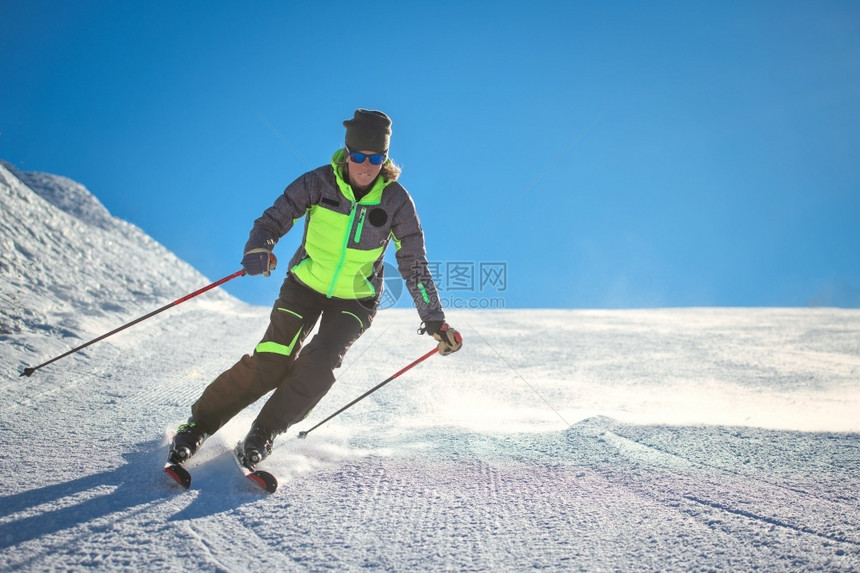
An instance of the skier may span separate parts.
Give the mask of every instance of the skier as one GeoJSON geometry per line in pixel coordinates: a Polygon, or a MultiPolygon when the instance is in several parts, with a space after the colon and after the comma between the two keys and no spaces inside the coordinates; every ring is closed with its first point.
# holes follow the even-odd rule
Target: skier
{"type": "Polygon", "coordinates": [[[243,409],[274,389],[250,429],[241,448],[243,464],[251,469],[271,453],[274,438],[305,417],[336,381],[332,370],[339,367],[347,350],[371,325],[382,290],[383,255],[391,240],[395,242],[398,268],[412,296],[422,323],[418,331],[435,337],[442,356],[459,350],[463,339],[446,321],[426,259],[423,232],[412,200],[406,189],[397,182],[401,170],[388,156],[392,120],[380,111],[357,109],[351,119],[345,120],[345,147],[334,152],[331,163],[306,173],[291,183],[254,224],[244,250],[243,267],[247,274],[269,276],[276,266],[275,243],[291,229],[295,221],[305,215],[303,242],[289,263],[288,273],[272,310],[267,331],[255,349],[215,379],[192,406],[190,420],[180,426],[170,447],[169,461],[179,464],[191,457],[204,441],[243,409]],[[303,342],[319,320],[319,331],[305,347],[303,342]]]}

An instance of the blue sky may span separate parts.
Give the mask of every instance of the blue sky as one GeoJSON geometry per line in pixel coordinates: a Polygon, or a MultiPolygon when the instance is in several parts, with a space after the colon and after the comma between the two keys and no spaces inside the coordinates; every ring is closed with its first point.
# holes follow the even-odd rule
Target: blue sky
{"type": "MultiPolygon", "coordinates": [[[[452,276],[439,277],[450,299],[501,297],[506,307],[802,306],[837,282],[860,288],[860,2],[439,2],[429,3],[259,2],[61,2],[0,0],[5,32],[0,37],[0,157],[23,169],[63,174],[84,184],[115,214],[134,223],[214,280],[238,270],[242,248],[254,219],[302,172],[326,162],[343,140],[342,122],[357,107],[381,109],[394,118],[391,156],[405,168],[401,180],[416,200],[427,237],[429,257],[445,273],[469,264],[505,263],[507,285],[476,283],[474,293],[452,276]]],[[[275,298],[281,280],[244,277],[231,282],[227,290],[250,302],[267,305],[275,298]]],[[[284,266],[300,240],[298,227],[275,250],[284,266]]]]}

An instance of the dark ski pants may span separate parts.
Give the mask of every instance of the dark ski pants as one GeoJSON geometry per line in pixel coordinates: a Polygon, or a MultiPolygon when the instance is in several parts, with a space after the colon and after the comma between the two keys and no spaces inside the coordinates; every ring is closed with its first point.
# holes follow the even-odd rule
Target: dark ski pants
{"type": "Polygon", "coordinates": [[[245,355],[234,365],[216,378],[192,407],[192,414],[196,422],[211,435],[242,410],[274,389],[257,418],[258,422],[279,434],[290,426],[302,420],[329,390],[335,381],[333,370],[339,367],[346,352],[369,326],[376,312],[375,301],[330,299],[302,285],[289,275],[274,305],[266,333],[251,355],[245,355]],[[319,330],[305,347],[304,341],[319,320],[319,330]]]}

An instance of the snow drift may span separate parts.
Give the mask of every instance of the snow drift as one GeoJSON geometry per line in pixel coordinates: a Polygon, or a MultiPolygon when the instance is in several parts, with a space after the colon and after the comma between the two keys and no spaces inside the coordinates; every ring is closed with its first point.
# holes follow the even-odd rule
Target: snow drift
{"type": "Polygon", "coordinates": [[[450,313],[449,319],[465,334],[464,350],[448,358],[434,357],[301,441],[295,436],[427,350],[429,339],[412,335],[418,317],[410,310],[385,310],[348,355],[332,391],[305,422],[279,438],[265,468],[280,476],[281,490],[271,497],[253,490],[236,472],[229,450],[245,432],[260,404],[239,415],[207,443],[191,464],[193,488],[185,493],[163,475],[164,431],[188,416],[188,407],[210,380],[255,344],[265,327],[268,309],[248,306],[218,291],[207,294],[23,379],[16,373],[210,282],[132,225],[113,218],[80,184],[52,175],[21,173],[4,163],[0,167],[0,329],[0,570],[162,569],[167,570],[438,570],[857,570],[860,566],[860,395],[860,311],[842,309],[684,309],[624,311],[506,311],[450,313]]]}
{"type": "Polygon", "coordinates": [[[65,178],[48,174],[19,172],[7,163],[0,161],[0,192],[2,256],[0,263],[0,279],[3,283],[2,330],[7,332],[55,331],[70,335],[96,331],[104,324],[137,314],[147,307],[167,302],[191,289],[203,286],[205,278],[135,226],[110,215],[100,202],[81,185],[65,178]]]}

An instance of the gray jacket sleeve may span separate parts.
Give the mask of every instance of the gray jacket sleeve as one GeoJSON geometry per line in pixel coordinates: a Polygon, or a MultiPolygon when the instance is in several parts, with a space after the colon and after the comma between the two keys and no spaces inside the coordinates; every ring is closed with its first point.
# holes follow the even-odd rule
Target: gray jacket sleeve
{"type": "Polygon", "coordinates": [[[406,199],[394,215],[391,230],[397,248],[396,255],[399,271],[413,299],[415,306],[422,321],[444,321],[445,317],[436,287],[428,265],[423,231],[413,201],[407,194],[406,199]]]}
{"type": "Polygon", "coordinates": [[[318,176],[312,171],[301,176],[286,187],[282,195],[278,197],[272,206],[265,210],[261,217],[256,219],[245,247],[244,252],[257,248],[273,249],[279,239],[285,235],[292,227],[295,221],[303,216],[313,203],[315,194],[319,193],[317,180],[318,176]]]}

